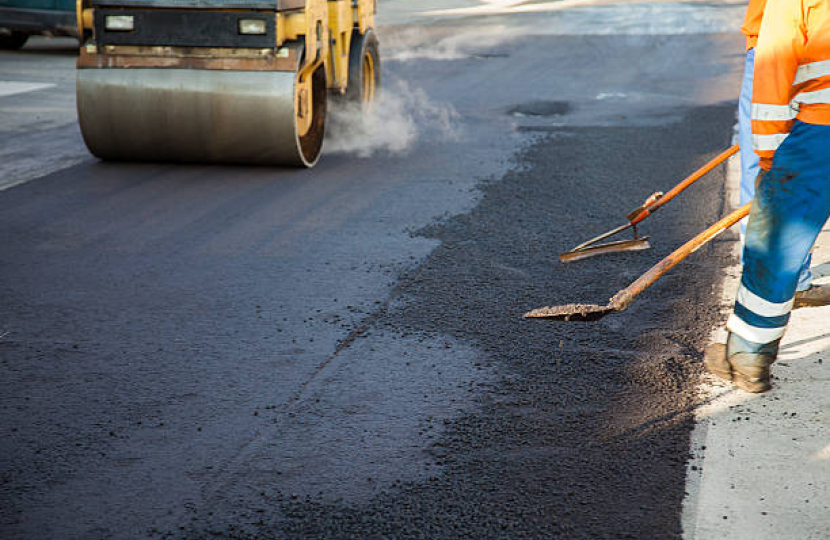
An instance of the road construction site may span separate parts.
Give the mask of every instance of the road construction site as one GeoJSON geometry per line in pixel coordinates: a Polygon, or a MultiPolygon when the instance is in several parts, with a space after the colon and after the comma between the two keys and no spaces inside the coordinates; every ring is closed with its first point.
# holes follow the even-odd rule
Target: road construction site
{"type": "MultiPolygon", "coordinates": [[[[622,310],[593,321],[529,320],[522,314],[541,306],[605,302],[691,238],[736,208],[736,156],[718,166],[637,227],[652,247],[562,263],[559,254],[626,221],[626,215],[655,191],[666,191],[733,145],[743,57],[742,3],[508,2],[379,0],[375,19],[381,74],[377,100],[367,112],[333,103],[320,154],[295,166],[97,159],[86,147],[75,106],[78,39],[32,37],[20,51],[0,51],[0,383],[0,537],[7,539],[332,539],[825,538],[830,522],[830,405],[827,395],[830,307],[795,310],[770,393],[748,396],[703,374],[702,352],[725,320],[739,276],[737,231],[731,228],[688,256],[622,310]]],[[[814,271],[820,283],[830,281],[830,229],[825,228],[814,252],[814,271]]]]}

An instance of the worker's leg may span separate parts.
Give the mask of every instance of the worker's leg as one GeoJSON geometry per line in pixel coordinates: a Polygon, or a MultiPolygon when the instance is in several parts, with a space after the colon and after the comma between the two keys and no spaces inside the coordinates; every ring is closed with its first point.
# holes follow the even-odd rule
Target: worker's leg
{"type": "Polygon", "coordinates": [[[747,387],[751,391],[762,391],[768,387],[769,367],[777,354],[777,345],[787,325],[803,262],[830,214],[830,162],[827,158],[827,150],[830,146],[830,127],[797,122],[776,153],[772,170],[764,176],[755,195],[746,236],[743,272],[734,310],[727,324],[730,335],[726,353],[733,370],[733,378],[758,379],[747,387]]]}
{"type": "MultiPolygon", "coordinates": [[[[739,100],[739,106],[738,113],[741,172],[739,200],[741,206],[752,200],[755,192],[755,183],[759,170],[759,158],[753,149],[751,127],[751,107],[753,83],[755,48],[748,50],[746,55],[745,66],[739,100]]],[[[799,277],[797,291],[806,291],[811,287],[812,279],[812,274],[810,270],[811,254],[807,253],[799,277]]],[[[741,241],[745,240],[747,219],[741,221],[741,241]]],[[[743,249],[740,256],[743,263],[743,249]]]]}

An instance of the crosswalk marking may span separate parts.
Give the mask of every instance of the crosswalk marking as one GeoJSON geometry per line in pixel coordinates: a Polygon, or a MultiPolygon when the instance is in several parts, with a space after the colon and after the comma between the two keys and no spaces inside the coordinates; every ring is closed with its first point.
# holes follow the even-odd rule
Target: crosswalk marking
{"type": "Polygon", "coordinates": [[[54,87],[56,84],[48,83],[37,83],[14,81],[0,81],[0,97],[1,97],[30,92],[54,87]]]}

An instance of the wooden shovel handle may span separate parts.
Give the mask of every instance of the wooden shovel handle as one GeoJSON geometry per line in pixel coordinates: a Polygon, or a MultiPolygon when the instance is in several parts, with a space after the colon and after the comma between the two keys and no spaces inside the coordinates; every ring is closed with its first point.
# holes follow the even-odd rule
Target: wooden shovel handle
{"type": "Polygon", "coordinates": [[[714,158],[702,167],[687,177],[668,192],[658,197],[654,201],[650,202],[653,196],[648,199],[640,208],[629,214],[628,218],[631,224],[637,224],[643,220],[699,179],[733,155],[739,150],[739,145],[735,144],[714,158]]]}
{"type": "Polygon", "coordinates": [[[749,214],[751,203],[747,203],[708,228],[673,252],[655,265],[626,288],[618,292],[611,300],[609,306],[618,311],[625,309],[635,298],[672,268],[692,253],[749,214]]]}

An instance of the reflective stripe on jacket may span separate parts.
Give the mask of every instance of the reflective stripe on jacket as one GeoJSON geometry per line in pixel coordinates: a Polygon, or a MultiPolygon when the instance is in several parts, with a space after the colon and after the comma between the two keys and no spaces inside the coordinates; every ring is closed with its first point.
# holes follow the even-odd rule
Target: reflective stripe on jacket
{"type": "Polygon", "coordinates": [[[755,67],[751,116],[754,149],[760,158],[762,168],[769,169],[775,151],[787,136],[795,118],[810,124],[830,125],[830,0],[767,0],[755,55],[755,67]]]}

